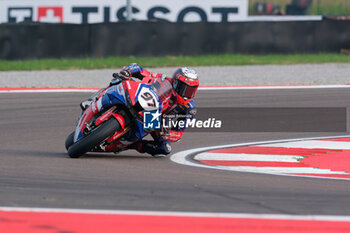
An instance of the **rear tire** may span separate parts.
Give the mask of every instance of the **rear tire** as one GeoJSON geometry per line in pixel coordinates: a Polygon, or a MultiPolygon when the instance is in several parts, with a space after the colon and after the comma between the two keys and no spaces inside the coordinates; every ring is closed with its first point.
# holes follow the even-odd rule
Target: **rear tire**
{"type": "Polygon", "coordinates": [[[106,139],[110,137],[117,131],[121,129],[121,127],[119,123],[114,117],[111,118],[94,129],[87,135],[79,140],[68,148],[68,153],[71,158],[77,158],[90,151],[95,147],[97,146],[106,139]]]}

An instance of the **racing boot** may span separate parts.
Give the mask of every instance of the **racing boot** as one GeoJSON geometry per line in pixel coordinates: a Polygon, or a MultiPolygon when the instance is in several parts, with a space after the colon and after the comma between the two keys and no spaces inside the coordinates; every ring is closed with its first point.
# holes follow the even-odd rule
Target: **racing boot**
{"type": "Polygon", "coordinates": [[[167,141],[163,140],[156,142],[158,141],[153,141],[144,140],[135,143],[128,148],[133,149],[134,149],[141,153],[146,153],[150,154],[154,157],[157,158],[164,157],[169,154],[170,154],[172,150],[171,143],[167,141]]]}
{"type": "Polygon", "coordinates": [[[105,88],[103,88],[101,89],[95,93],[88,99],[80,103],[80,106],[83,111],[84,111],[92,104],[94,100],[97,100],[102,92],[103,90],[104,92],[105,88]]]}
{"type": "Polygon", "coordinates": [[[91,98],[88,99],[80,103],[80,108],[81,106],[82,111],[84,111],[90,106],[93,101],[91,98]]]}

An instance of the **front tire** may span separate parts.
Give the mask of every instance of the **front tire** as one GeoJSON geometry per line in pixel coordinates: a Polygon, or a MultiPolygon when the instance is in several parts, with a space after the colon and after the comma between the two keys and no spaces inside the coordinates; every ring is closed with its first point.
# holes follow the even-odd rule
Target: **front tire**
{"type": "Polygon", "coordinates": [[[65,147],[68,152],[68,148],[72,145],[74,144],[74,132],[71,133],[71,134],[67,136],[65,143],[65,147]]]}
{"type": "Polygon", "coordinates": [[[94,129],[87,135],[79,140],[68,148],[68,153],[71,158],[77,158],[90,151],[94,148],[99,145],[106,139],[110,137],[117,131],[121,129],[121,127],[119,123],[114,117],[111,118],[94,129]]]}

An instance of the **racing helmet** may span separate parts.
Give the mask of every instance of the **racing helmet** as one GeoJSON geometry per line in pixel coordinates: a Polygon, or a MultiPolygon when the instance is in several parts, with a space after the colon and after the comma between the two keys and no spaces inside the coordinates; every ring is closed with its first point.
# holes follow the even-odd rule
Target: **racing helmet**
{"type": "Polygon", "coordinates": [[[188,67],[184,67],[176,70],[173,76],[173,88],[177,94],[177,98],[178,104],[183,105],[185,105],[193,99],[195,95],[199,85],[199,82],[198,75],[194,69],[188,67]]]}

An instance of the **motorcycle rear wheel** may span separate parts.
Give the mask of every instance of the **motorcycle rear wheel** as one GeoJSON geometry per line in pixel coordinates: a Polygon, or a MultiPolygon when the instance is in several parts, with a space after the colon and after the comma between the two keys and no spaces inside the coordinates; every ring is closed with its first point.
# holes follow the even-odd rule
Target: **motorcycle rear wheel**
{"type": "Polygon", "coordinates": [[[92,150],[94,148],[99,145],[106,139],[110,137],[117,131],[121,129],[121,127],[119,123],[114,117],[111,118],[94,129],[87,135],[79,140],[68,148],[68,153],[71,158],[77,158],[92,150]]]}

